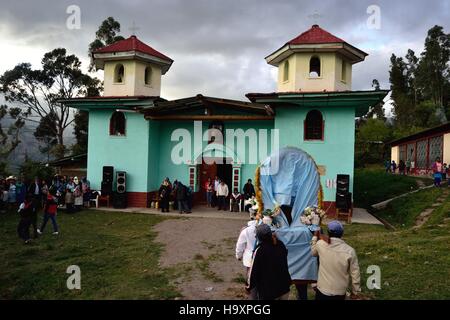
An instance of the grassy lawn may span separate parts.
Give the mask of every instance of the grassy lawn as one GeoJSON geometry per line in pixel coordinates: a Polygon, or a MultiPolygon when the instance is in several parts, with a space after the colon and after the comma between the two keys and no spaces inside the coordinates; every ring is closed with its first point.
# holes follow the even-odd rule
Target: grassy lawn
{"type": "Polygon", "coordinates": [[[0,218],[0,299],[170,299],[180,295],[169,283],[167,271],[159,268],[158,262],[162,247],[154,242],[155,233],[150,229],[163,219],[152,215],[119,213],[92,211],[84,211],[74,215],[58,214],[58,221],[61,231],[59,236],[53,236],[50,222],[42,236],[31,244],[25,245],[18,239],[16,231],[18,216],[14,213],[3,214],[0,218]],[[81,290],[67,290],[66,281],[69,276],[66,272],[68,265],[78,265],[81,270],[81,290]]]}
{"type": "Polygon", "coordinates": [[[390,231],[380,226],[359,225],[355,224],[346,227],[346,240],[354,247],[357,252],[361,269],[363,289],[364,293],[376,299],[450,299],[450,254],[449,250],[450,234],[450,225],[447,219],[450,217],[450,197],[439,207],[432,214],[429,220],[419,229],[410,228],[415,218],[423,209],[431,206],[438,195],[442,193],[442,190],[430,189],[394,201],[391,206],[379,214],[383,215],[390,223],[404,226],[396,231],[390,231]],[[381,290],[368,290],[365,285],[368,276],[365,272],[368,265],[378,265],[381,269],[381,290]]]}
{"type": "Polygon", "coordinates": [[[419,188],[418,181],[420,180],[426,184],[430,184],[432,183],[430,178],[421,178],[410,176],[397,175],[387,173],[381,168],[376,167],[372,168],[355,169],[354,178],[354,202],[357,207],[368,208],[373,204],[380,202],[419,188]]]}

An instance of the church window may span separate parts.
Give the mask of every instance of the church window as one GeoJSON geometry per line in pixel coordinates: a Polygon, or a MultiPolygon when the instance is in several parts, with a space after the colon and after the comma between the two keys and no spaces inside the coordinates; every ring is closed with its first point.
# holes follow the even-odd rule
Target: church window
{"type": "Polygon", "coordinates": [[[342,60],[341,75],[341,80],[345,82],[347,78],[347,65],[345,60],[342,60]]]}
{"type": "Polygon", "coordinates": [[[309,111],[304,122],[304,140],[323,140],[324,138],[324,124],[323,117],[321,112],[317,110],[311,110],[313,111],[309,111]]]}
{"type": "Polygon", "coordinates": [[[117,136],[123,136],[125,135],[125,131],[126,121],[124,113],[119,111],[115,111],[112,115],[110,119],[110,135],[117,136]]]}
{"type": "Polygon", "coordinates": [[[152,79],[152,68],[149,66],[145,68],[145,85],[151,85],[152,79]]]}
{"type": "Polygon", "coordinates": [[[283,76],[283,81],[288,81],[289,79],[289,61],[287,61],[284,63],[283,76]]]}
{"type": "Polygon", "coordinates": [[[317,78],[321,76],[321,63],[320,59],[316,56],[313,56],[310,60],[310,67],[309,74],[310,78],[317,78]]]}
{"type": "Polygon", "coordinates": [[[123,83],[124,81],[124,66],[121,64],[117,64],[115,68],[114,77],[114,82],[117,83],[123,83]]]}

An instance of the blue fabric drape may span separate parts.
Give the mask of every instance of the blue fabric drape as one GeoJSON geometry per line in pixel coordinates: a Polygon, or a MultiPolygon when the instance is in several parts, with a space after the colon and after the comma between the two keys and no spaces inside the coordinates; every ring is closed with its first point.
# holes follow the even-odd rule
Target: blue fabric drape
{"type": "Polygon", "coordinates": [[[291,278],[295,280],[317,280],[317,259],[311,255],[310,244],[312,236],[311,231],[317,230],[319,226],[306,226],[301,223],[300,217],[306,207],[318,205],[318,194],[320,186],[320,178],[314,160],[305,152],[297,148],[288,147],[274,153],[261,164],[260,169],[260,182],[262,193],[262,198],[265,209],[274,209],[275,206],[287,205],[292,207],[292,222],[290,226],[286,217],[282,212],[275,220],[280,226],[276,231],[276,235],[286,246],[288,250],[288,261],[291,278]]]}

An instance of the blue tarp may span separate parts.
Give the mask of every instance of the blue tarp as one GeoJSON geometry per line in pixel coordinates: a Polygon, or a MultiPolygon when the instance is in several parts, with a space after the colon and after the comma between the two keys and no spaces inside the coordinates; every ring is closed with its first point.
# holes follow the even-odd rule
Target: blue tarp
{"type": "Polygon", "coordinates": [[[282,212],[275,220],[280,226],[276,231],[276,235],[286,246],[288,250],[288,261],[290,274],[293,280],[317,280],[317,259],[311,255],[310,243],[312,236],[312,231],[318,230],[318,226],[306,226],[301,223],[300,217],[306,207],[318,205],[318,196],[320,185],[320,178],[314,160],[305,152],[297,148],[288,147],[274,153],[261,164],[260,169],[260,182],[262,193],[262,198],[264,205],[264,209],[273,209],[277,206],[285,205],[292,206],[292,222],[290,226],[286,217],[282,212]]]}

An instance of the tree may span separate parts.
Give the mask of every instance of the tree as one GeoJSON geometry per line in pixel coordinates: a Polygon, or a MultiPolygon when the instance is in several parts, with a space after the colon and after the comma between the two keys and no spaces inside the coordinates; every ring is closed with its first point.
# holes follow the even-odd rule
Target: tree
{"type": "Polygon", "coordinates": [[[444,97],[446,96],[444,89],[449,82],[450,70],[449,61],[450,63],[450,34],[445,34],[442,27],[436,25],[428,31],[424,46],[425,50],[422,52],[420,61],[417,68],[420,84],[426,99],[431,99],[436,106],[443,107],[445,104],[444,97]]]}
{"type": "MultiPolygon", "coordinates": [[[[364,116],[366,119],[376,117],[377,119],[381,119],[385,120],[386,119],[383,108],[384,104],[383,100],[381,102],[374,106],[369,109],[368,113],[364,116]]],[[[373,79],[372,82],[372,87],[376,90],[374,91],[379,91],[381,90],[379,81],[377,79],[373,79]]]]}
{"type": "Polygon", "coordinates": [[[356,166],[363,166],[369,163],[382,163],[384,157],[387,152],[387,147],[385,143],[391,139],[392,135],[391,128],[390,129],[382,119],[370,118],[360,124],[356,134],[356,151],[355,153],[357,162],[356,166]]]}
{"type": "MultiPolygon", "coordinates": [[[[34,133],[34,135],[38,141],[45,143],[43,146],[39,147],[40,151],[47,154],[47,159],[49,162],[50,154],[55,154],[55,149],[54,149],[58,142],[56,133],[57,131],[56,125],[57,119],[57,115],[51,112],[45,116],[40,120],[39,124],[34,133]]],[[[56,151],[56,155],[60,152],[56,151]]]]}
{"type": "Polygon", "coordinates": [[[0,108],[0,161],[4,161],[17,147],[21,143],[19,134],[21,130],[25,124],[25,119],[29,116],[28,112],[16,107],[10,108],[6,105],[1,105],[0,108]],[[11,117],[7,124],[7,122],[5,118],[7,116],[11,117]]]}
{"type": "Polygon", "coordinates": [[[90,60],[89,71],[95,70],[95,67],[93,57],[93,52],[103,47],[123,39],[125,38],[117,34],[120,32],[120,23],[112,17],[109,17],[103,21],[99,27],[96,33],[96,37],[94,41],[89,44],[89,52],[90,60]]]}
{"type": "MultiPolygon", "coordinates": [[[[14,69],[6,71],[0,78],[0,87],[5,97],[6,101],[18,103],[23,110],[37,116],[41,119],[50,115],[56,124],[47,129],[52,131],[56,137],[57,141],[57,156],[63,156],[64,146],[64,132],[74,121],[72,116],[73,112],[69,107],[64,104],[61,100],[70,99],[76,96],[80,96],[99,95],[100,87],[100,81],[85,74],[81,70],[81,61],[74,55],[68,55],[65,48],[58,48],[46,53],[41,61],[42,69],[33,69],[29,63],[22,63],[17,65],[14,69]]],[[[40,123],[40,120],[26,119],[28,120],[40,123]]]]}
{"type": "Polygon", "coordinates": [[[89,117],[88,112],[80,110],[75,114],[74,119],[75,117],[74,133],[77,142],[73,145],[72,150],[72,154],[76,155],[80,154],[87,153],[88,133],[88,121],[89,117]]]}

